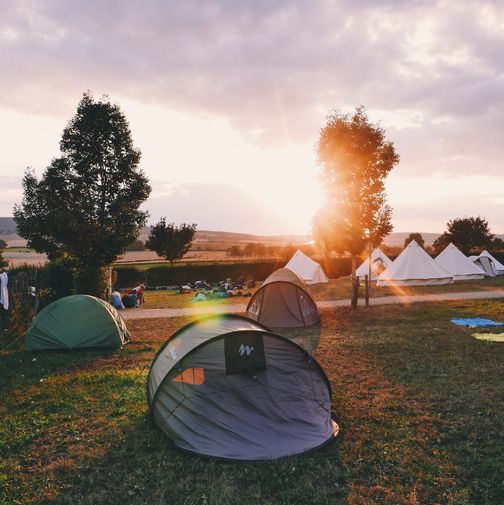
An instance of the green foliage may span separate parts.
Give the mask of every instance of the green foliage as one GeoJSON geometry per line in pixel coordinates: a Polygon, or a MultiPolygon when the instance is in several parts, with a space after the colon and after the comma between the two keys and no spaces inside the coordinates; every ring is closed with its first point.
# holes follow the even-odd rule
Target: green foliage
{"type": "Polygon", "coordinates": [[[503,251],[504,249],[504,242],[501,238],[497,237],[495,237],[489,246],[489,249],[492,251],[503,251]]]}
{"type": "Polygon", "coordinates": [[[0,270],[7,268],[8,264],[8,262],[4,259],[2,255],[2,251],[0,251],[0,270]]]}
{"type": "Polygon", "coordinates": [[[424,248],[425,244],[425,241],[422,236],[421,233],[410,233],[408,237],[405,239],[404,244],[404,248],[406,248],[409,244],[411,242],[414,240],[417,242],[420,247],[424,248]]]}
{"type": "Polygon", "coordinates": [[[166,223],[166,219],[162,218],[157,224],[151,227],[151,231],[148,239],[145,244],[147,248],[155,252],[160,256],[170,261],[171,265],[176,260],[182,258],[189,249],[193,240],[196,230],[196,224],[189,225],[184,223],[176,227],[174,223],[166,223]]]}
{"type": "Polygon", "coordinates": [[[433,247],[436,252],[440,252],[451,242],[461,250],[466,255],[472,251],[481,250],[490,246],[494,240],[494,236],[490,231],[488,221],[479,216],[475,217],[455,218],[447,223],[447,230],[434,242],[433,247]]]}
{"type": "Polygon", "coordinates": [[[75,294],[75,274],[74,265],[67,261],[53,261],[46,264],[41,270],[41,285],[39,297],[42,305],[45,306],[60,298],[75,294]]]}
{"type": "Polygon", "coordinates": [[[19,293],[14,292],[11,297],[10,303],[11,303],[9,314],[10,329],[13,335],[18,336],[16,337],[23,335],[26,331],[33,317],[33,312],[30,305],[26,304],[19,293]]]}
{"type": "Polygon", "coordinates": [[[5,240],[1,239],[0,240],[0,250],[7,248],[7,242],[5,240]]]}
{"type": "Polygon", "coordinates": [[[128,123],[118,105],[112,103],[106,98],[96,101],[86,92],[78,106],[76,115],[70,120],[64,131],[60,145],[62,156],[53,160],[39,181],[33,171],[27,170],[23,180],[24,197],[21,205],[15,205],[14,215],[19,235],[28,240],[28,246],[39,252],[46,252],[51,260],[72,260],[78,265],[79,277],[83,279],[77,286],[81,292],[100,295],[100,269],[112,263],[137,236],[138,229],[145,224],[147,213],[138,208],[147,199],[150,189],[146,176],[138,167],[141,155],[139,151],[134,148],[128,123]],[[96,276],[94,282],[89,279],[90,275],[96,276]]]}
{"type": "Polygon", "coordinates": [[[142,282],[149,286],[172,285],[178,285],[199,280],[205,280],[209,282],[215,282],[230,278],[236,279],[241,276],[245,279],[252,277],[257,280],[263,280],[276,269],[284,265],[283,261],[277,260],[275,261],[240,262],[227,263],[223,262],[207,264],[193,263],[185,265],[161,266],[152,267],[145,270],[139,270],[133,267],[119,267],[115,269],[117,273],[116,288],[132,287],[142,282]]]}
{"type": "Polygon", "coordinates": [[[391,209],[386,203],[384,180],[391,170],[400,160],[392,143],[385,138],[385,132],[380,126],[370,123],[365,107],[357,107],[353,115],[334,111],[328,117],[326,125],[322,128],[317,147],[318,161],[322,168],[321,174],[326,201],[314,220],[313,236],[324,252],[348,252],[354,257],[360,255],[370,242],[373,247],[379,245],[384,237],[392,231],[391,218],[391,209]]]}

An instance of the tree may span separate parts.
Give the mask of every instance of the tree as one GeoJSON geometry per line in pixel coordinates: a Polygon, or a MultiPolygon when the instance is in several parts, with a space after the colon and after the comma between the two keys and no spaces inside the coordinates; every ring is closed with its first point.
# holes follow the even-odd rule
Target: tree
{"type": "Polygon", "coordinates": [[[1,239],[0,240],[0,250],[7,248],[7,242],[5,240],[1,239]]]}
{"type": "Polygon", "coordinates": [[[411,242],[414,240],[417,242],[420,247],[424,248],[425,244],[425,241],[422,236],[421,233],[410,233],[408,237],[405,239],[404,244],[404,248],[406,248],[409,244],[411,242]]]}
{"type": "Polygon", "coordinates": [[[61,156],[52,160],[39,181],[29,168],[26,172],[23,181],[24,194],[22,203],[13,209],[19,235],[28,240],[28,246],[39,252],[46,252],[50,260],[71,260],[76,266],[78,292],[103,295],[102,268],[113,263],[136,238],[140,227],[145,224],[148,214],[138,208],[146,200],[151,190],[145,175],[138,167],[141,156],[140,151],[134,148],[128,122],[117,104],[112,104],[107,97],[95,101],[89,92],[84,94],[75,115],[67,124],[60,143],[61,156]]]}
{"type": "Polygon", "coordinates": [[[495,237],[489,246],[489,248],[493,251],[500,251],[504,250],[504,242],[501,238],[497,237],[495,237]]]}
{"type": "Polygon", "coordinates": [[[162,218],[157,224],[151,227],[151,231],[148,239],[145,244],[148,249],[154,251],[160,256],[166,258],[172,266],[174,261],[183,257],[189,249],[193,240],[196,230],[196,224],[182,224],[176,227],[174,223],[166,223],[166,218],[162,218]]]}
{"type": "Polygon", "coordinates": [[[2,257],[2,252],[0,249],[0,272],[3,269],[7,268],[8,264],[8,262],[4,260],[3,255],[2,257]]]}
{"type": "Polygon", "coordinates": [[[253,256],[256,254],[257,244],[252,242],[250,242],[246,244],[244,248],[244,252],[245,256],[253,256]]]}
{"type": "Polygon", "coordinates": [[[479,216],[473,217],[455,218],[447,223],[447,230],[439,237],[435,241],[433,245],[434,250],[438,253],[442,250],[451,242],[467,255],[474,250],[482,249],[491,245],[494,239],[494,235],[490,232],[489,225],[487,220],[479,216]]]}
{"type": "Polygon", "coordinates": [[[232,257],[238,257],[243,255],[242,251],[239,245],[234,245],[229,248],[228,249],[228,255],[232,257]]]}
{"type": "Polygon", "coordinates": [[[325,195],[325,203],[314,219],[313,236],[320,248],[326,255],[331,252],[339,253],[348,252],[352,258],[352,275],[355,276],[357,258],[366,248],[370,250],[380,244],[384,237],[392,231],[391,216],[392,209],[386,204],[384,181],[387,175],[399,161],[399,156],[396,152],[393,144],[385,139],[385,132],[381,127],[370,122],[364,107],[359,106],[352,115],[335,111],[329,114],[326,125],[322,128],[317,146],[318,161],[322,168],[321,176],[325,195]]]}

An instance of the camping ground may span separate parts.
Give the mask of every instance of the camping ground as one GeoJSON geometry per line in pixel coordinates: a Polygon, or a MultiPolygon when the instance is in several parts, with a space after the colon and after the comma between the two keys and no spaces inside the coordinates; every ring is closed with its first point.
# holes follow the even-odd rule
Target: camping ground
{"type": "MultiPolygon", "coordinates": [[[[407,295],[414,295],[459,292],[471,292],[491,290],[496,290],[504,288],[504,276],[470,281],[458,281],[452,284],[433,286],[377,287],[374,282],[370,292],[372,297],[407,295]]],[[[144,308],[176,308],[201,307],[225,304],[247,304],[250,298],[236,297],[200,302],[194,302],[194,292],[190,293],[180,294],[174,290],[161,290],[159,291],[149,291],[145,293],[145,303],[144,308]]],[[[349,299],[351,291],[351,280],[349,276],[336,279],[331,279],[329,283],[310,286],[310,291],[317,302],[324,301],[349,299]]],[[[364,286],[361,282],[360,299],[364,297],[364,286]]],[[[255,289],[244,289],[243,292],[255,293],[255,289]]]]}
{"type": "Polygon", "coordinates": [[[321,327],[282,331],[313,353],[329,376],[333,393],[332,414],[342,429],[336,441],[321,450],[302,456],[264,463],[228,463],[191,456],[175,451],[150,421],[145,396],[147,369],[157,349],[174,330],[189,321],[185,318],[128,321],[134,340],[119,352],[27,353],[16,350],[1,353],[0,453],[0,503],[11,504],[199,504],[369,504],[494,504],[503,502],[504,432],[504,344],[477,341],[470,336],[474,330],[458,327],[449,322],[452,317],[482,316],[502,320],[502,301],[471,301],[374,307],[368,310],[323,310],[321,327]]]}

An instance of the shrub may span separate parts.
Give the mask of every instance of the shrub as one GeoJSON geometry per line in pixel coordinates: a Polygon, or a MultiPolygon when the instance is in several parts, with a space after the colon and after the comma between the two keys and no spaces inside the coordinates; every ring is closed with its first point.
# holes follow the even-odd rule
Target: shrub
{"type": "Polygon", "coordinates": [[[200,264],[196,263],[168,266],[155,266],[142,271],[132,267],[122,267],[116,268],[117,275],[116,288],[123,288],[130,287],[142,282],[150,286],[163,285],[178,285],[199,280],[205,280],[209,282],[216,282],[228,278],[235,279],[239,277],[248,278],[252,277],[257,280],[263,280],[275,270],[283,266],[285,262],[278,260],[259,262],[221,262],[210,264],[200,264]]]}

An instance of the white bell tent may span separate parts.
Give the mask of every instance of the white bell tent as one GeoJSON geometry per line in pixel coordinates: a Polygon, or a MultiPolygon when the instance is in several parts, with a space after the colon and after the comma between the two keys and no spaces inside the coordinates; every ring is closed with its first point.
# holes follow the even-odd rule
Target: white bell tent
{"type": "Polygon", "coordinates": [[[504,275],[504,265],[501,263],[495,258],[486,250],[483,250],[479,256],[479,258],[481,258],[485,257],[489,259],[494,270],[496,275],[504,275]]]}
{"type": "Polygon", "coordinates": [[[423,248],[422,249],[414,239],[401,253],[391,265],[378,277],[377,286],[401,286],[424,285],[436,285],[453,283],[453,276],[438,263],[431,258],[423,248]]]}
{"type": "Polygon", "coordinates": [[[453,275],[454,280],[471,280],[484,278],[485,274],[479,266],[478,266],[463,254],[454,244],[450,243],[435,259],[436,262],[453,275]]]}
{"type": "Polygon", "coordinates": [[[328,283],[329,281],[320,264],[304,254],[303,252],[298,249],[286,265],[285,268],[289,269],[295,273],[308,284],[328,283]]]}
{"type": "MultiPolygon", "coordinates": [[[[380,248],[376,248],[371,254],[371,280],[376,281],[379,276],[386,268],[392,264],[392,260],[391,260],[382,252],[380,248]]],[[[361,278],[365,278],[366,275],[369,275],[369,256],[359,267],[356,271],[356,275],[361,278]]]]}

